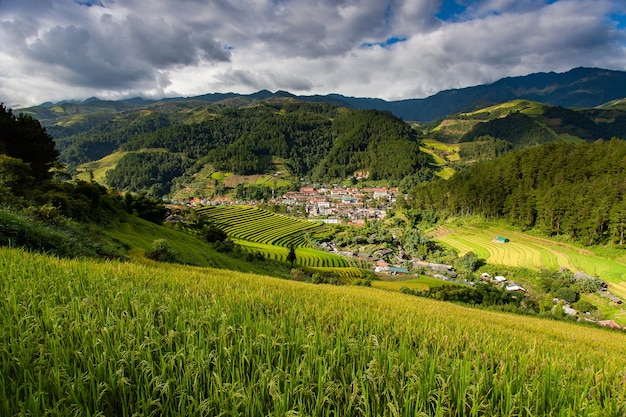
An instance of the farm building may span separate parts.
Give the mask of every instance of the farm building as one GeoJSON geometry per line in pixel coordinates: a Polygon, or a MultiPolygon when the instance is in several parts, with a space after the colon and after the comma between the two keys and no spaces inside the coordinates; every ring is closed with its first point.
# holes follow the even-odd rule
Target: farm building
{"type": "Polygon", "coordinates": [[[519,284],[513,281],[511,281],[506,285],[505,289],[508,291],[525,292],[527,291],[519,284]]]}
{"type": "Polygon", "coordinates": [[[502,236],[498,236],[494,239],[498,242],[503,243],[507,243],[511,241],[507,238],[502,236]]]}
{"type": "Polygon", "coordinates": [[[375,268],[375,272],[384,272],[393,275],[401,274],[405,274],[408,273],[408,269],[394,266],[379,266],[375,268]]]}

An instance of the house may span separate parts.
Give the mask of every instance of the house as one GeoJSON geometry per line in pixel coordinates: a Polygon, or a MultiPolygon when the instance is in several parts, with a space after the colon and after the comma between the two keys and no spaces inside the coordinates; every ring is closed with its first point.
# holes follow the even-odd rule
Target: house
{"type": "Polygon", "coordinates": [[[485,272],[481,273],[481,278],[486,279],[490,279],[491,277],[491,275],[485,272]]]}
{"type": "Polygon", "coordinates": [[[395,266],[380,266],[375,268],[375,272],[384,272],[393,275],[404,274],[408,273],[408,269],[395,266]]]}
{"type": "Polygon", "coordinates": [[[564,314],[572,316],[576,316],[578,313],[578,311],[568,305],[564,305],[563,308],[563,310],[564,314]]]}
{"type": "Polygon", "coordinates": [[[526,291],[521,285],[513,281],[509,281],[505,288],[508,291],[523,292],[525,293],[526,291]]]}
{"type": "Polygon", "coordinates": [[[607,327],[614,329],[618,329],[621,330],[622,328],[622,326],[612,320],[603,320],[597,322],[600,326],[607,327]]]}
{"type": "Polygon", "coordinates": [[[507,280],[504,276],[498,275],[494,277],[494,280],[499,283],[501,283],[507,281],[507,280]]]}

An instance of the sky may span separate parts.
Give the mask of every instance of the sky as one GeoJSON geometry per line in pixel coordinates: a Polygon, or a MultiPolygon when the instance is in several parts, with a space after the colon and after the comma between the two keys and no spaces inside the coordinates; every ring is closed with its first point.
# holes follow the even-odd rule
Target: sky
{"type": "Polygon", "coordinates": [[[301,95],[337,93],[357,97],[374,97],[390,100],[427,97],[442,90],[494,82],[503,77],[550,71],[561,72],[580,66],[626,70],[626,0],[198,0],[0,0],[0,102],[13,109],[47,102],[94,97],[113,100],[134,97],[155,98],[231,92],[246,94],[262,90],[284,90],[301,95]]]}

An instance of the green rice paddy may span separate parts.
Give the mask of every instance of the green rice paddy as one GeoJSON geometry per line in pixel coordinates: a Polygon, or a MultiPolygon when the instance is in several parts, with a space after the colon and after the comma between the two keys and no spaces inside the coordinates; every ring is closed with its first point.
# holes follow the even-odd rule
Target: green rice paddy
{"type": "Polygon", "coordinates": [[[462,254],[471,251],[488,263],[533,269],[537,270],[542,268],[556,270],[563,267],[575,272],[581,271],[599,278],[609,283],[616,294],[626,297],[626,261],[622,258],[611,258],[597,254],[589,249],[585,249],[548,239],[533,236],[520,232],[496,227],[452,226],[447,226],[436,231],[434,236],[436,240],[458,251],[462,254]],[[511,240],[507,243],[500,243],[495,241],[495,236],[505,236],[511,240]]]}

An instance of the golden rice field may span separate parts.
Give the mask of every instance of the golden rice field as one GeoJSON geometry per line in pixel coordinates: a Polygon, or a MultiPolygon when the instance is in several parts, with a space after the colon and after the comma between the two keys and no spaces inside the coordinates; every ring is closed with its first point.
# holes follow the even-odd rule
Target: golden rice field
{"type": "Polygon", "coordinates": [[[488,263],[537,269],[541,268],[552,269],[567,268],[575,272],[580,271],[596,276],[610,284],[612,291],[626,298],[626,257],[611,259],[597,255],[590,251],[547,239],[532,236],[523,233],[495,227],[487,227],[483,228],[467,226],[461,227],[450,226],[436,231],[434,238],[438,241],[457,250],[462,254],[472,250],[480,259],[485,259],[488,263]],[[504,236],[511,240],[507,243],[499,243],[494,241],[495,236],[504,236]]]}
{"type": "Polygon", "coordinates": [[[454,416],[626,416],[626,334],[604,329],[485,311],[370,288],[315,285],[223,270],[154,263],[142,264],[77,260],[62,260],[1,247],[0,358],[0,416],[454,416]]]}

